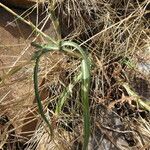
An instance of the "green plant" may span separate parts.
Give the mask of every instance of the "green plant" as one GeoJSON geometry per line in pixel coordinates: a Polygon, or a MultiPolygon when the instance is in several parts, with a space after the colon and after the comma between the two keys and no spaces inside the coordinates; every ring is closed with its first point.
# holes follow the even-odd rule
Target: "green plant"
{"type": "Polygon", "coordinates": [[[67,98],[70,93],[69,91],[71,90],[76,83],[77,82],[80,80],[82,80],[81,94],[83,107],[84,128],[84,144],[83,149],[86,150],[88,145],[90,133],[90,122],[89,103],[89,97],[90,79],[90,67],[91,65],[88,57],[82,48],[75,43],[70,41],[61,41],[59,44],[55,45],[47,45],[41,46],[37,44],[33,43],[31,44],[34,46],[38,48],[42,48],[39,51],[35,52],[35,54],[32,59],[35,59],[34,76],[34,84],[35,94],[38,106],[39,114],[40,112],[41,116],[45,122],[48,126],[50,130],[51,135],[53,135],[53,131],[51,126],[48,120],[44,114],[40,96],[38,91],[38,69],[40,57],[44,54],[51,51],[55,50],[65,51],[65,47],[72,47],[80,52],[82,58],[81,69],[81,73],[76,77],[75,78],[72,84],[71,84],[64,90],[56,107],[56,111],[55,112],[57,117],[59,117],[59,115],[61,112],[63,106],[67,98]]]}
{"type": "MultiPolygon", "coordinates": [[[[34,85],[35,95],[37,102],[38,106],[38,110],[42,118],[48,126],[48,127],[50,131],[49,135],[53,136],[53,130],[50,123],[46,117],[44,112],[39,93],[38,84],[38,71],[39,63],[40,59],[45,53],[53,51],[61,51],[67,53],[71,54],[70,55],[78,57],[82,59],[81,66],[81,72],[75,79],[72,84],[70,84],[68,88],[72,87],[80,80],[82,80],[81,95],[83,111],[84,127],[84,144],[83,149],[86,150],[88,145],[90,133],[90,123],[89,102],[89,98],[90,78],[90,68],[91,66],[90,61],[84,50],[77,44],[75,42],[69,41],[65,41],[61,40],[61,36],[59,23],[58,20],[55,15],[54,10],[54,5],[55,4],[51,5],[51,1],[49,4],[49,11],[51,18],[52,21],[57,33],[57,39],[53,40],[51,37],[46,35],[40,30],[30,22],[26,20],[1,3],[0,4],[0,5],[19,19],[30,26],[37,32],[43,36],[51,42],[46,45],[40,45],[33,42],[31,45],[34,46],[39,49],[39,50],[35,52],[31,59],[28,63],[34,61],[35,59],[34,76],[34,85]],[[74,50],[80,51],[78,52],[80,53],[75,53],[74,50]],[[71,48],[75,48],[72,51],[71,48]]],[[[57,118],[61,112],[61,110],[67,98],[70,93],[65,90],[64,90],[56,107],[56,111],[55,111],[57,118]]],[[[15,73],[20,70],[23,66],[18,66],[11,70],[11,72],[15,73]]]]}
{"type": "MultiPolygon", "coordinates": [[[[137,61],[142,52],[142,46],[149,41],[149,35],[147,34],[149,23],[146,19],[147,12],[149,11],[145,8],[149,5],[149,1],[127,1],[129,2],[121,1],[83,0],[79,1],[73,0],[48,0],[46,4],[46,20],[43,20],[44,24],[50,19],[57,35],[55,39],[51,36],[44,34],[43,28],[37,28],[41,25],[38,18],[42,14],[38,14],[38,7],[37,10],[37,26],[35,26],[28,20],[24,20],[23,15],[19,16],[7,7],[6,10],[15,15],[17,19],[20,19],[31,27],[38,37],[41,34],[46,45],[33,43],[32,44],[37,50],[28,63],[33,63],[34,68],[35,90],[38,100],[39,113],[34,118],[40,116],[49,128],[47,133],[42,123],[36,130],[28,143],[31,145],[36,142],[40,145],[40,143],[48,147],[56,147],[61,150],[64,144],[64,149],[73,149],[75,145],[79,150],[81,132],[83,127],[81,123],[84,120],[84,149],[87,148],[89,133],[91,136],[89,149],[111,149],[116,147],[118,149],[131,149],[131,146],[137,147],[141,149],[150,147],[148,143],[150,138],[148,129],[149,113],[150,108],[147,102],[140,95],[136,93],[130,81],[135,75],[138,76],[137,61]],[[87,54],[84,52],[86,57],[84,58],[79,51],[82,45],[91,51],[87,54]],[[50,112],[52,120],[48,120],[49,116],[45,114],[45,100],[48,105],[50,112]],[[84,72],[92,72],[91,81],[87,75],[87,80],[83,78],[84,72]],[[90,85],[90,118],[91,122],[88,120],[89,110],[88,94],[90,85]],[[88,56],[92,56],[94,63],[94,69],[91,69],[91,64],[88,56]],[[51,96],[46,97],[42,91],[46,89],[51,96]],[[40,61],[42,56],[48,52],[52,53],[43,57],[45,61],[40,61]],[[53,140],[49,141],[49,137],[55,134],[53,140]],[[143,117],[143,123],[140,121],[139,116],[143,117]],[[55,15],[55,9],[60,16],[55,15]],[[80,41],[78,44],[70,41],[80,41]],[[65,128],[69,126],[70,132],[65,128]],[[111,102],[113,107],[108,107],[111,102]],[[79,100],[82,98],[82,105],[79,100]],[[60,51],[54,53],[51,51],[60,51]],[[120,139],[120,133],[123,138],[120,139]],[[64,64],[60,67],[60,63],[64,64]],[[42,82],[38,83],[42,78],[42,82]],[[127,137],[131,137],[129,141],[127,137]],[[86,71],[87,67],[90,70],[86,71]],[[86,86],[86,91],[83,90],[86,86]],[[59,32],[61,28],[62,33],[59,32]],[[54,55],[56,58],[52,59],[54,55]],[[39,71],[38,67],[40,67],[40,73],[39,71]],[[80,114],[84,114],[84,119],[82,115],[80,114]],[[46,133],[47,138],[44,137],[46,133]],[[116,135],[115,141],[114,134],[116,135]],[[82,62],[80,65],[80,59],[82,62]],[[79,67],[82,67],[80,71],[79,67]],[[133,103],[129,103],[133,100],[133,103]],[[88,107],[84,107],[86,104],[88,107]],[[147,122],[147,128],[145,125],[147,122]],[[65,55],[60,53],[68,54],[65,55]]],[[[9,72],[3,75],[0,79],[2,81],[13,78],[17,74],[23,74],[21,68],[31,69],[32,65],[24,67],[26,63],[19,62],[21,65],[10,67],[9,72]]],[[[29,81],[31,81],[32,71],[27,76],[29,81]]],[[[32,96],[34,89],[31,88],[29,92],[32,96]]],[[[29,117],[28,121],[33,121],[29,117]]],[[[17,103],[16,99],[13,100],[17,103]]],[[[31,107],[28,108],[32,111],[31,107]]],[[[24,98],[22,100],[28,100],[24,98]]]]}

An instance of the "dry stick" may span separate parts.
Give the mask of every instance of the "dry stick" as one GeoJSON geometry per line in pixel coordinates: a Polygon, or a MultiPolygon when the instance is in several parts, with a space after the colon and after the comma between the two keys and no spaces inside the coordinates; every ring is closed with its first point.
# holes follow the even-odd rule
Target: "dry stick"
{"type": "Polygon", "coordinates": [[[101,34],[114,27],[117,26],[116,28],[118,28],[121,24],[130,19],[140,14],[138,13],[136,14],[137,9],[136,11],[135,9],[135,11],[131,13],[128,17],[123,19],[118,22],[113,24],[101,31],[97,33],[85,41],[80,44],[79,46],[81,46],[93,39],[100,35],[101,34]]]}
{"type": "Polygon", "coordinates": [[[128,83],[123,83],[122,85],[126,90],[130,97],[131,96],[132,96],[136,98],[135,101],[138,103],[140,103],[138,104],[146,110],[150,111],[150,106],[146,104],[147,103],[143,101],[135,92],[131,90],[130,85],[129,87],[128,83]]]}
{"type": "MultiPolygon", "coordinates": [[[[14,62],[12,67],[14,67],[19,60],[23,55],[24,53],[25,55],[25,53],[28,49],[30,46],[31,45],[28,45],[23,52],[20,53],[20,55],[15,62],[14,62]]],[[[45,22],[41,28],[41,31],[43,29],[49,18],[49,16],[45,21],[45,22]]],[[[36,40],[40,33],[36,34],[38,35],[32,40],[35,41],[36,40]]],[[[11,70],[11,67],[8,72],[8,75],[11,70]]],[[[31,36],[32,33],[29,35],[31,36]]],[[[31,31],[33,32],[35,31],[31,31]]]]}
{"type": "MultiPolygon", "coordinates": [[[[12,14],[25,23],[30,26],[36,31],[46,38],[51,41],[51,42],[56,44],[58,42],[55,41],[47,35],[37,28],[34,24],[29,21],[25,20],[24,18],[20,16],[16,13],[10,9],[6,6],[1,3],[0,2],[0,6],[1,6],[5,9],[12,14]]],[[[45,122],[49,125],[48,126],[50,129],[51,131],[51,127],[47,119],[44,114],[44,112],[43,112],[41,113],[40,113],[45,122]]],[[[18,68],[17,69],[17,70],[21,68],[20,67],[18,68]]],[[[36,70],[37,70],[36,66],[35,69],[36,70]]],[[[36,61],[37,63],[37,60],[36,61]]]]}
{"type": "Polygon", "coordinates": [[[51,2],[51,0],[49,0],[49,6],[48,6],[51,19],[55,30],[57,35],[57,40],[60,41],[61,39],[61,32],[59,20],[56,16],[55,13],[54,9],[55,11],[55,4],[56,2],[55,1],[51,2]]]}
{"type": "Polygon", "coordinates": [[[3,84],[4,84],[4,80],[8,78],[10,76],[16,73],[20,70],[22,69],[22,67],[27,65],[30,64],[30,60],[20,65],[16,66],[12,69],[6,74],[4,74],[4,75],[0,77],[0,85],[3,84]]]}
{"type": "MultiPolygon", "coordinates": [[[[10,9],[6,6],[1,3],[0,2],[0,6],[1,6],[6,10],[12,14],[25,23],[30,26],[36,31],[44,37],[51,41],[51,42],[56,43],[56,41],[55,41],[50,37],[44,33],[33,24],[29,21],[25,20],[24,18],[20,16],[16,13],[10,9]]],[[[30,63],[30,61],[25,62],[23,65],[16,66],[14,69],[10,70],[9,70],[8,74],[4,75],[5,76],[0,77],[0,84],[3,83],[4,79],[5,79],[9,76],[15,73],[21,69],[22,67],[22,66],[26,65],[30,63]]]]}
{"type": "Polygon", "coordinates": [[[12,14],[25,23],[30,26],[36,31],[42,35],[42,36],[51,41],[51,42],[56,44],[57,42],[50,37],[44,33],[39,29],[32,23],[31,22],[26,20],[22,17],[18,15],[18,14],[13,11],[6,6],[1,3],[0,2],[0,6],[1,6],[6,10],[12,14]]]}

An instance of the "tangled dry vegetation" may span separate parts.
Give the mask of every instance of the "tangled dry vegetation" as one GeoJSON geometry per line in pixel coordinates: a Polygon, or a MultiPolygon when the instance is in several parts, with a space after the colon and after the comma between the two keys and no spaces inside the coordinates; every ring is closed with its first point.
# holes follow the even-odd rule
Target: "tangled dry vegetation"
{"type": "MultiPolygon", "coordinates": [[[[52,51],[41,58],[40,65],[38,69],[39,77],[39,91],[45,114],[53,128],[54,137],[49,136],[47,125],[38,113],[36,99],[34,95],[33,77],[34,61],[29,61],[36,49],[29,44],[33,41],[42,44],[49,43],[50,41],[45,34],[54,39],[63,39],[63,41],[72,41],[82,47],[92,64],[90,70],[91,77],[89,94],[90,118],[90,136],[87,150],[94,150],[146,150],[150,149],[150,118],[149,114],[150,108],[150,77],[150,34],[149,30],[150,26],[150,0],[55,0],[33,5],[31,8],[24,9],[22,14],[18,13],[21,17],[16,18],[12,23],[20,23],[19,19],[33,28],[33,23],[37,28],[28,30],[30,34],[25,36],[26,41],[19,47],[24,50],[19,54],[14,51],[11,53],[2,53],[1,59],[5,59],[1,61],[0,74],[1,83],[0,86],[0,125],[1,129],[0,142],[0,149],[13,150],[35,150],[63,150],[79,150],[83,148],[84,135],[84,118],[82,117],[84,113],[84,107],[82,99],[81,81],[73,82],[74,79],[79,72],[81,59],[77,57],[78,53],[73,57],[65,53],[52,51]],[[67,96],[61,112],[58,117],[55,116],[57,104],[62,97],[65,87],[70,92],[67,96]],[[55,21],[59,21],[59,31],[57,25],[49,11],[53,7],[56,16],[55,21]],[[28,17],[33,13],[36,20],[31,23],[32,19],[28,17]],[[52,28],[45,33],[45,28],[52,28]],[[48,24],[51,26],[44,27],[48,24]],[[42,20],[38,19],[42,16],[42,20]]],[[[10,14],[15,15],[13,7],[9,8],[0,3],[1,9],[6,9],[10,14]]],[[[10,48],[0,39],[0,52],[10,48]]]]}

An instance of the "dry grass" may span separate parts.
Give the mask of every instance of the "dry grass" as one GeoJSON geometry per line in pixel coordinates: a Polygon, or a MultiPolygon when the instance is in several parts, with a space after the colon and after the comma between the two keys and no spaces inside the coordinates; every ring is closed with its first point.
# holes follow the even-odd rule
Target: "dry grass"
{"type": "MultiPolygon", "coordinates": [[[[140,1],[136,0],[117,0],[113,1],[93,0],[56,0],[56,13],[59,18],[62,38],[72,40],[78,43],[86,49],[93,64],[91,72],[90,102],[91,124],[91,134],[88,149],[99,150],[97,149],[108,150],[117,149],[124,150],[134,149],[137,150],[146,150],[150,149],[150,131],[149,127],[150,123],[149,111],[142,107],[137,100],[137,96],[149,107],[150,93],[149,77],[150,73],[149,67],[150,63],[149,58],[150,53],[148,49],[150,44],[150,31],[149,8],[150,2],[147,0],[140,1]],[[122,84],[128,83],[130,90],[138,96],[130,93],[122,84]],[[141,70],[141,64],[146,64],[147,68],[143,67],[146,71],[141,70]]],[[[59,118],[55,121],[55,108],[59,97],[64,88],[72,81],[74,76],[79,70],[80,60],[61,53],[55,52],[45,55],[40,62],[40,88],[42,100],[47,115],[51,120],[54,130],[55,137],[52,141],[47,133],[46,125],[42,122],[40,117],[36,110],[36,106],[33,93],[33,83],[32,79],[33,69],[33,63],[26,65],[22,62],[26,62],[33,52],[27,49],[29,55],[21,54],[20,58],[26,57],[21,62],[20,59],[15,59],[11,62],[11,66],[23,65],[23,68],[17,72],[11,73],[7,76],[2,72],[7,72],[13,68],[6,64],[5,67],[1,67],[0,71],[5,80],[1,85],[0,93],[5,91],[0,100],[0,116],[8,115],[8,119],[1,118],[0,124],[3,129],[3,133],[0,137],[0,146],[6,149],[11,149],[15,150],[18,145],[11,144],[11,137],[13,142],[19,141],[25,145],[27,150],[38,149],[36,150],[44,149],[48,150],[55,149],[78,149],[82,149],[83,135],[83,125],[81,103],[80,82],[75,86],[59,118]],[[35,124],[31,133],[29,127],[22,128],[28,121],[32,121],[32,119],[38,121],[38,126],[34,121],[29,125],[35,124]],[[25,137],[19,132],[28,132],[25,137]],[[11,90],[6,88],[8,85],[11,86],[11,90]],[[12,90],[13,96],[9,95],[12,90]],[[24,118],[25,116],[31,118],[24,118]]],[[[37,21],[35,26],[39,27],[39,24],[43,24],[42,29],[50,18],[48,14],[48,8],[46,4],[42,7],[46,15],[41,22],[37,21]]],[[[46,43],[49,41],[40,35],[38,35],[39,31],[35,36],[34,42],[39,37],[41,43],[46,43]]],[[[37,8],[37,20],[40,15],[37,8]]],[[[51,37],[55,39],[56,33],[51,37]]],[[[29,14],[30,10],[25,13],[29,14]]],[[[20,143],[21,150],[23,147],[20,143]]]]}

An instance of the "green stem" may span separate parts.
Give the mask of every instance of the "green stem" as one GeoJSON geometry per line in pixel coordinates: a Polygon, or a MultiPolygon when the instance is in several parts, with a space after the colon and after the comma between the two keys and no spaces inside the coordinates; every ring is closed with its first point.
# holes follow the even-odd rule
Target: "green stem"
{"type": "Polygon", "coordinates": [[[60,96],[59,100],[57,104],[55,112],[56,116],[59,116],[61,112],[62,108],[68,97],[72,92],[73,87],[80,81],[82,77],[82,73],[79,74],[79,75],[74,78],[73,82],[68,85],[63,91],[60,96]]]}
{"type": "Polygon", "coordinates": [[[90,62],[87,55],[86,54],[81,47],[77,44],[73,42],[67,41],[63,42],[62,43],[62,50],[64,46],[70,46],[74,48],[80,52],[82,56],[81,70],[82,74],[82,83],[81,92],[83,108],[84,127],[84,141],[83,150],[87,150],[89,141],[90,133],[90,118],[89,101],[89,96],[90,80],[90,62]]]}
{"type": "Polygon", "coordinates": [[[38,109],[39,113],[40,114],[42,118],[48,126],[48,127],[50,131],[50,134],[53,138],[53,131],[51,126],[48,120],[45,115],[44,110],[43,112],[43,107],[41,102],[41,98],[39,94],[38,83],[38,68],[39,64],[38,66],[40,60],[40,56],[36,58],[34,70],[34,83],[35,97],[38,105],[38,109]]]}

